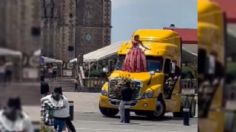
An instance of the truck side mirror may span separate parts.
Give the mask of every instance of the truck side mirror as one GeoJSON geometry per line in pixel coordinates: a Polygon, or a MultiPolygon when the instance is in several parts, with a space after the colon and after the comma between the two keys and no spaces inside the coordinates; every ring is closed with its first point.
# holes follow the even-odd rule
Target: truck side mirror
{"type": "Polygon", "coordinates": [[[151,76],[155,75],[155,71],[151,71],[149,72],[151,76]]]}
{"type": "Polygon", "coordinates": [[[109,68],[105,67],[101,70],[105,73],[108,73],[108,69],[109,68]]]}

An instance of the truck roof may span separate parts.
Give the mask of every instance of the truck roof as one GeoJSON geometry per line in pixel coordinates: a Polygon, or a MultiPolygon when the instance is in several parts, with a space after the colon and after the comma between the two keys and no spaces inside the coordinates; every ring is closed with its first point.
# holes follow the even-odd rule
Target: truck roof
{"type": "MultiPolygon", "coordinates": [[[[135,31],[132,37],[132,40],[135,35],[139,35],[141,40],[143,44],[151,50],[147,50],[145,53],[146,55],[155,56],[177,56],[180,54],[181,42],[180,35],[179,37],[178,33],[172,30],[168,29],[141,29],[136,31],[135,31]]],[[[132,46],[132,41],[130,40],[131,41],[124,42],[118,51],[118,54],[127,54],[132,46]]]]}
{"type": "Polygon", "coordinates": [[[215,3],[208,0],[199,0],[198,3],[198,13],[199,17],[207,16],[205,17],[209,16],[209,14],[213,13],[222,12],[221,8],[215,3]]]}
{"type": "Polygon", "coordinates": [[[135,35],[139,35],[140,36],[140,40],[143,41],[151,41],[156,42],[171,43],[177,39],[181,38],[180,37],[175,31],[168,29],[140,29],[136,31],[135,31],[132,37],[132,40],[135,35]]]}

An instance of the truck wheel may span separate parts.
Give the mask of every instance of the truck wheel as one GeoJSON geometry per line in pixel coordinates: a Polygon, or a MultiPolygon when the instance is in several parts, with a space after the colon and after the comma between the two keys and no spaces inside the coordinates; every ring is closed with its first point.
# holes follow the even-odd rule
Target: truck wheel
{"type": "Polygon", "coordinates": [[[195,116],[196,112],[196,101],[193,99],[192,98],[191,104],[190,113],[190,117],[193,118],[195,116]]]}
{"type": "Polygon", "coordinates": [[[183,113],[181,112],[174,112],[173,115],[175,117],[183,117],[183,113]]]}
{"type": "Polygon", "coordinates": [[[162,118],[164,116],[166,108],[165,105],[164,101],[162,99],[158,99],[157,101],[156,110],[153,112],[148,114],[148,117],[151,118],[162,118]]]}
{"type": "Polygon", "coordinates": [[[100,111],[104,116],[109,117],[113,117],[119,112],[118,109],[112,109],[99,107],[100,111]]]}

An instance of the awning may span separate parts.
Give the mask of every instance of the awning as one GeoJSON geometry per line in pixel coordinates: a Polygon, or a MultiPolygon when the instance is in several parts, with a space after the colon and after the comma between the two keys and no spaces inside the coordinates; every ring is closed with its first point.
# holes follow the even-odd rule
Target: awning
{"type": "MultiPolygon", "coordinates": [[[[93,62],[101,60],[109,57],[115,54],[116,54],[116,53],[119,49],[121,45],[124,41],[120,41],[115,43],[109,45],[109,46],[104,47],[89,53],[85,54],[83,57],[83,61],[86,62],[93,62]]],[[[75,59],[70,60],[70,63],[77,62],[77,58],[73,58],[75,59]]]]}
{"type": "Polygon", "coordinates": [[[193,52],[190,50],[184,47],[182,47],[182,62],[195,63],[197,63],[198,58],[198,54],[193,52]]]}
{"type": "Polygon", "coordinates": [[[41,54],[41,49],[36,50],[33,54],[35,56],[40,56],[41,54]]]}
{"type": "Polygon", "coordinates": [[[17,51],[5,48],[0,48],[0,56],[11,56],[22,57],[22,53],[19,51],[17,51]]]}
{"type": "Polygon", "coordinates": [[[44,64],[45,63],[63,63],[63,61],[61,60],[56,59],[43,56],[41,56],[41,58],[44,64]]]}

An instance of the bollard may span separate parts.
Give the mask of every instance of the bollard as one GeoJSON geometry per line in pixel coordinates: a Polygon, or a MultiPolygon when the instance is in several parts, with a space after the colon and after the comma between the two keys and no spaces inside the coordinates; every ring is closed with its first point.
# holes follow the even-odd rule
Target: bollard
{"type": "Polygon", "coordinates": [[[69,101],[69,108],[70,116],[70,120],[73,121],[74,117],[74,101],[69,101]]]}

